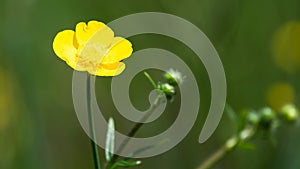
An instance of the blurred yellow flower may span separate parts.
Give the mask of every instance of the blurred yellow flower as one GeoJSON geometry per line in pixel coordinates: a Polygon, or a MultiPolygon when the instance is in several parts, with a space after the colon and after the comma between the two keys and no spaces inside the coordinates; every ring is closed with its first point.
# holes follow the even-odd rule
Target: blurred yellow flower
{"type": "Polygon", "coordinates": [[[114,76],[120,74],[125,69],[125,65],[122,60],[129,57],[133,53],[132,44],[127,40],[121,37],[114,37],[114,32],[107,26],[104,23],[96,21],[89,21],[88,24],[81,22],[76,25],[75,31],[71,30],[65,30],[58,33],[54,39],[53,43],[53,47],[54,51],[58,57],[65,61],[69,66],[78,71],[86,71],[93,75],[100,76],[114,76]]]}
{"type": "Polygon", "coordinates": [[[15,99],[14,101],[13,94],[14,96],[13,90],[14,84],[11,78],[12,77],[6,74],[9,74],[1,69],[0,70],[0,135],[3,129],[4,131],[9,124],[11,119],[15,112],[14,111],[14,107],[16,106],[13,106],[15,99]]]}
{"type": "Polygon", "coordinates": [[[275,63],[282,69],[289,73],[297,71],[295,70],[300,70],[300,46],[299,48],[300,40],[300,22],[289,22],[281,27],[275,32],[271,48],[275,63]]]}
{"type": "Polygon", "coordinates": [[[282,83],[276,83],[274,84],[268,89],[266,98],[268,103],[270,107],[277,111],[280,111],[284,105],[291,104],[294,102],[295,97],[295,93],[294,89],[290,84],[281,82],[282,83]]]}

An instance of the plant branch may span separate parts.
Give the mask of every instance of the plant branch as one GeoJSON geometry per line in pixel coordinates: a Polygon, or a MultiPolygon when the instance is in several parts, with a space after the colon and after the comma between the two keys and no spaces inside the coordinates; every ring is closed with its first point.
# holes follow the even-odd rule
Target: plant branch
{"type": "Polygon", "coordinates": [[[154,81],[150,75],[146,72],[144,72],[144,74],[149,81],[152,85],[155,90],[157,87],[156,83],[154,81]]]}
{"type": "Polygon", "coordinates": [[[241,142],[247,141],[249,139],[253,137],[256,131],[254,127],[248,127],[250,128],[246,128],[239,133],[238,135],[234,136],[227,140],[225,144],[219,149],[205,160],[202,164],[197,167],[197,169],[208,169],[212,167],[218,162],[222,159],[229,153],[233,151],[238,145],[241,142]]]}
{"type": "Polygon", "coordinates": [[[125,139],[123,141],[116,152],[112,157],[110,161],[107,164],[105,168],[108,169],[112,166],[113,166],[116,161],[120,156],[118,155],[126,146],[130,140],[130,138],[135,136],[138,131],[143,125],[144,123],[150,116],[157,107],[159,105],[159,101],[161,97],[161,95],[158,95],[158,96],[152,105],[149,111],[145,113],[145,114],[140,120],[140,122],[135,124],[131,129],[127,135],[128,137],[125,139]]]}

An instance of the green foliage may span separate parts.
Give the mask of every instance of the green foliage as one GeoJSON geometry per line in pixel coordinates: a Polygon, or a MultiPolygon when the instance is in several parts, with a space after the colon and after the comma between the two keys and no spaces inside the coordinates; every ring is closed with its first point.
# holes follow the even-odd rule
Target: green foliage
{"type": "Polygon", "coordinates": [[[141,164],[141,161],[133,161],[133,162],[122,160],[124,161],[119,161],[114,164],[110,169],[114,169],[120,167],[126,168],[131,167],[137,166],[141,164]]]}
{"type": "Polygon", "coordinates": [[[114,147],[115,141],[114,143],[115,137],[115,128],[114,121],[111,117],[108,122],[108,128],[107,132],[106,141],[105,156],[107,161],[110,161],[112,156],[113,156],[114,152],[114,147]]]}

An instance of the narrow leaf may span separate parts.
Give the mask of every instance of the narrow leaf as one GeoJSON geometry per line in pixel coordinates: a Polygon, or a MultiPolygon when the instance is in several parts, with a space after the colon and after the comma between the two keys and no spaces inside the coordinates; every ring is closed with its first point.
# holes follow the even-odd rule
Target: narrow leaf
{"type": "Polygon", "coordinates": [[[235,132],[238,132],[239,130],[239,119],[237,114],[233,109],[227,102],[225,106],[225,111],[233,125],[235,132]]]}
{"type": "Polygon", "coordinates": [[[133,162],[129,161],[119,161],[113,165],[112,169],[114,169],[120,167],[126,168],[131,167],[133,167],[141,164],[141,161],[131,161],[133,162]]]}
{"type": "Polygon", "coordinates": [[[230,119],[235,123],[238,121],[238,117],[236,113],[230,105],[226,103],[225,110],[227,113],[230,119]]]}
{"type": "Polygon", "coordinates": [[[105,155],[107,161],[109,161],[111,158],[114,152],[114,148],[115,132],[114,134],[115,130],[114,121],[111,117],[108,122],[108,126],[106,138],[106,142],[105,155]]]}

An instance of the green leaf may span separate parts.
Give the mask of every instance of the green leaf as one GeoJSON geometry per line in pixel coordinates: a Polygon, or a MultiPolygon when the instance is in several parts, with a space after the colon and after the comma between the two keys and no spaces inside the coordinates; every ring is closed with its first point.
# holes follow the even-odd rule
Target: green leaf
{"type": "Polygon", "coordinates": [[[111,117],[108,122],[108,128],[106,137],[106,141],[105,156],[107,161],[111,161],[110,160],[113,155],[114,151],[114,147],[115,133],[114,134],[115,130],[114,121],[111,117]]]}
{"type": "Polygon", "coordinates": [[[226,111],[229,117],[232,121],[237,122],[238,121],[238,117],[236,113],[231,106],[227,103],[226,103],[225,107],[225,111],[226,111]]]}
{"type": "Polygon", "coordinates": [[[135,161],[129,162],[131,161],[126,161],[122,160],[124,161],[119,161],[114,164],[111,168],[112,169],[114,169],[120,167],[126,168],[131,167],[133,167],[141,164],[141,161],[135,161]]]}
{"type": "Polygon", "coordinates": [[[225,107],[225,111],[227,114],[229,118],[233,123],[236,128],[238,129],[238,125],[239,119],[236,112],[235,112],[231,106],[227,103],[226,103],[225,107]]]}
{"type": "Polygon", "coordinates": [[[249,109],[245,109],[241,111],[238,123],[238,130],[239,132],[243,130],[246,124],[246,120],[247,116],[249,113],[249,112],[253,112],[253,110],[249,109]]]}

